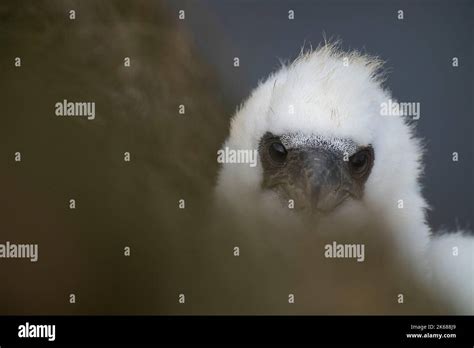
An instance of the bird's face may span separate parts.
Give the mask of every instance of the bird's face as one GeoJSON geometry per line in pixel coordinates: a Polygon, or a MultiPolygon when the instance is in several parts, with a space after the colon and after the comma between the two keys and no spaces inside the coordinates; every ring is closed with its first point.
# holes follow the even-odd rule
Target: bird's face
{"type": "Polygon", "coordinates": [[[374,160],[374,149],[370,146],[360,146],[350,139],[331,138],[314,135],[306,135],[299,133],[275,134],[268,132],[261,137],[259,145],[259,154],[263,170],[262,189],[273,191],[286,205],[292,199],[294,203],[294,209],[312,214],[328,214],[349,200],[360,200],[363,196],[365,183],[370,175],[374,160]]]}

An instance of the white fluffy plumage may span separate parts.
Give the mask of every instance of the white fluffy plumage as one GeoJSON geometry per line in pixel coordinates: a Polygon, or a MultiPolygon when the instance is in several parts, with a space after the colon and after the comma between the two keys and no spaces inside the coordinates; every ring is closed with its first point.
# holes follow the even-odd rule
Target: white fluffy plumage
{"type": "MultiPolygon", "coordinates": [[[[337,231],[337,226],[350,226],[376,218],[383,221],[384,232],[390,235],[394,248],[404,261],[403,266],[412,269],[432,287],[439,290],[458,313],[474,313],[474,238],[457,233],[447,236],[433,237],[425,218],[426,202],[422,196],[419,180],[422,169],[422,146],[405,117],[382,116],[380,110],[382,104],[393,98],[388,90],[383,87],[382,63],[379,59],[355,52],[345,53],[339,50],[336,45],[327,44],[311,52],[303,53],[293,62],[271,75],[255,89],[232,118],[229,137],[223,146],[233,149],[257,149],[261,138],[267,131],[275,134],[294,133],[319,136],[324,138],[351,139],[360,145],[372,145],[375,153],[375,163],[366,183],[363,199],[349,201],[321,221],[321,226],[328,226],[337,231]],[[457,256],[452,254],[455,246],[460,250],[457,256]]],[[[286,218],[296,218],[277,203],[274,195],[261,189],[262,169],[260,163],[254,168],[244,164],[227,164],[222,165],[217,186],[218,198],[239,213],[260,212],[274,216],[276,211],[286,218]]]]}

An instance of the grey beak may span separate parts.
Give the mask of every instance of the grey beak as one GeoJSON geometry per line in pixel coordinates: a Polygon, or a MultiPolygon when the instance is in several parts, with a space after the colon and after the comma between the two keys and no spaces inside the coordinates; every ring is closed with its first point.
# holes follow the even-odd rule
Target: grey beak
{"type": "Polygon", "coordinates": [[[313,211],[328,212],[333,210],[349,196],[352,188],[352,180],[346,163],[343,159],[343,154],[328,149],[320,148],[301,148],[295,154],[300,159],[296,162],[301,164],[301,170],[298,176],[293,177],[305,190],[305,192],[310,192],[309,197],[306,197],[307,205],[311,207],[313,211]]]}

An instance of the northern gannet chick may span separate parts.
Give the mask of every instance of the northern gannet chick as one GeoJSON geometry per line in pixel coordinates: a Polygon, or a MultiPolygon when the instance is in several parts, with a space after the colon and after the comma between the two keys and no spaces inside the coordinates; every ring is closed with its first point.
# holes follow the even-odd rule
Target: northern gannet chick
{"type": "Polygon", "coordinates": [[[302,54],[293,62],[271,75],[255,89],[232,118],[229,136],[223,147],[238,150],[257,151],[259,161],[255,167],[244,163],[224,163],[219,174],[217,189],[219,201],[238,214],[248,215],[259,214],[278,221],[308,219],[317,231],[337,235],[339,231],[363,230],[365,226],[379,226],[376,232],[387,235],[404,268],[413,270],[429,288],[443,289],[444,296],[457,312],[474,312],[472,292],[474,280],[472,258],[474,247],[473,239],[467,237],[455,240],[464,245],[461,257],[449,255],[452,245],[431,237],[431,231],[425,219],[426,202],[422,195],[419,180],[422,169],[423,148],[407,118],[402,116],[383,116],[381,106],[393,100],[389,91],[383,87],[382,61],[356,52],[343,53],[334,45],[328,44],[310,52],[302,54]],[[450,285],[438,271],[442,270],[451,274],[450,285]]]}

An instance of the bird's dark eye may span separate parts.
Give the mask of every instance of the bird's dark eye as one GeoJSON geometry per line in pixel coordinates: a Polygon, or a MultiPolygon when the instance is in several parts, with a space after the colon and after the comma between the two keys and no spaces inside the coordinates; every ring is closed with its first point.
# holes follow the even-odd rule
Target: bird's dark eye
{"type": "Polygon", "coordinates": [[[366,177],[370,171],[372,167],[373,161],[373,151],[371,147],[362,149],[349,158],[349,163],[352,173],[355,177],[362,178],[366,177]]]}
{"type": "Polygon", "coordinates": [[[269,148],[269,152],[271,159],[275,162],[279,164],[283,164],[285,162],[287,155],[287,151],[283,144],[280,142],[274,142],[270,144],[269,148]]]}

